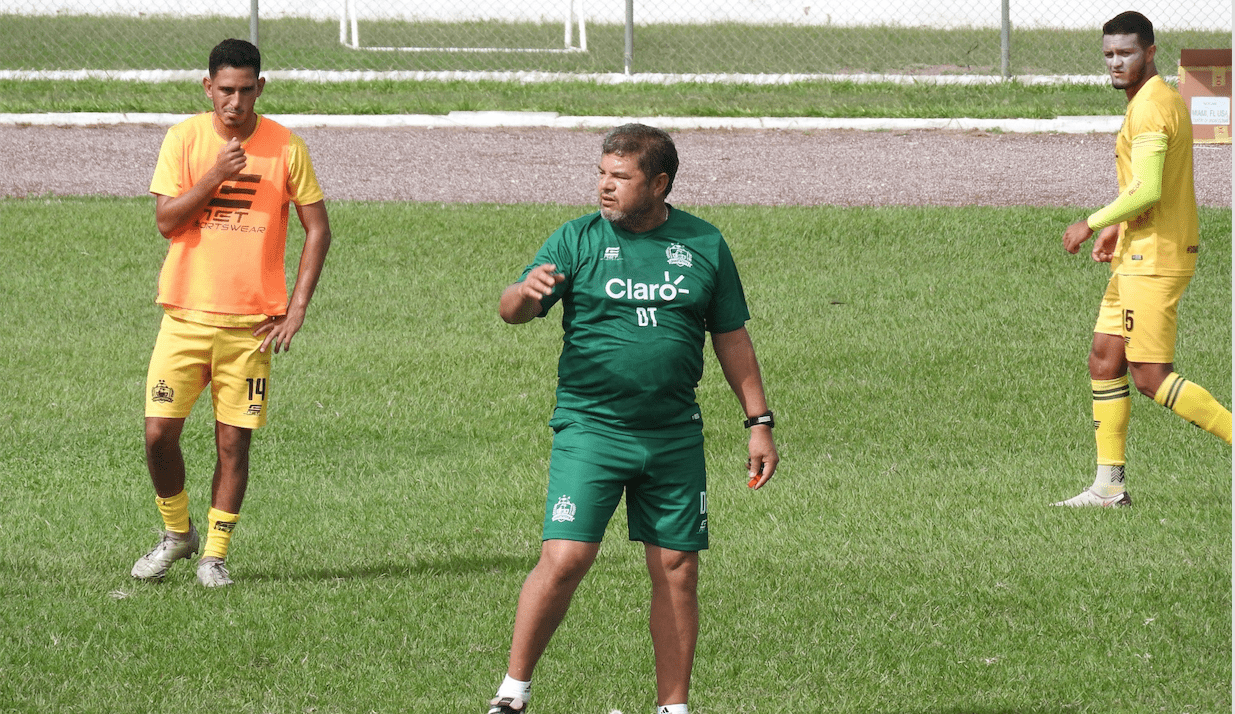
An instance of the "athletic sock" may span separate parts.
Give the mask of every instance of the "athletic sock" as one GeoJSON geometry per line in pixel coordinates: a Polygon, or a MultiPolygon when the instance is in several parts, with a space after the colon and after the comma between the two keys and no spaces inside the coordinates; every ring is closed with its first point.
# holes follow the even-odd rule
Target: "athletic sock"
{"type": "Polygon", "coordinates": [[[1097,448],[1097,471],[1092,490],[1103,497],[1115,495],[1124,491],[1124,472],[1126,441],[1131,411],[1131,399],[1128,379],[1125,375],[1113,380],[1091,380],[1093,421],[1097,448]]]}
{"type": "Polygon", "coordinates": [[[1186,380],[1173,371],[1164,381],[1154,396],[1154,400],[1191,423],[1223,439],[1229,446],[1232,442],[1232,413],[1220,405],[1206,389],[1186,380]]]}
{"type": "Polygon", "coordinates": [[[498,689],[496,695],[499,699],[504,697],[517,698],[526,703],[530,699],[531,681],[525,681],[517,680],[507,674],[498,689]]]}
{"type": "Polygon", "coordinates": [[[688,714],[687,704],[681,704],[660,705],[656,709],[654,714],[688,714]]]}
{"type": "Polygon", "coordinates": [[[173,533],[186,534],[190,531],[190,522],[187,490],[183,490],[179,493],[169,498],[163,498],[156,496],[156,504],[163,519],[166,530],[173,533]]]}
{"type": "Polygon", "coordinates": [[[1094,482],[1090,490],[1105,498],[1121,494],[1126,490],[1125,479],[1125,465],[1108,465],[1098,464],[1094,482]]]}
{"type": "Polygon", "coordinates": [[[209,526],[206,544],[202,554],[203,557],[214,557],[222,559],[226,559],[232,535],[240,514],[232,514],[212,507],[208,512],[208,518],[209,526]]]}

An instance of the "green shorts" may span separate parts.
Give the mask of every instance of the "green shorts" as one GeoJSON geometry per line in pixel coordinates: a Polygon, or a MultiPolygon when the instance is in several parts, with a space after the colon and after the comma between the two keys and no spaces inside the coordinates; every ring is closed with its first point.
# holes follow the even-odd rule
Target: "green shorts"
{"type": "Polygon", "coordinates": [[[555,430],[542,538],[599,543],[625,490],[630,540],[690,553],[708,548],[706,476],[702,433],[676,439],[653,439],[594,429],[572,421],[555,430]]]}

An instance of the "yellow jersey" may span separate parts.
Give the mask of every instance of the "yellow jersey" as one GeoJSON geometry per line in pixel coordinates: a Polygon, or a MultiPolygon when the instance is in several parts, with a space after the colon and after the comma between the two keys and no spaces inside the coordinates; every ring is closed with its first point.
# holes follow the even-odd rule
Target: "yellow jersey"
{"type": "Polygon", "coordinates": [[[1193,133],[1189,112],[1180,94],[1156,74],[1145,83],[1129,102],[1116,145],[1117,172],[1120,191],[1124,191],[1133,180],[1132,143],[1139,134],[1164,134],[1167,142],[1159,201],[1138,215],[1120,224],[1120,239],[1111,263],[1112,271],[1127,275],[1189,276],[1195,272],[1199,242],[1199,227],[1193,177],[1193,133]]]}

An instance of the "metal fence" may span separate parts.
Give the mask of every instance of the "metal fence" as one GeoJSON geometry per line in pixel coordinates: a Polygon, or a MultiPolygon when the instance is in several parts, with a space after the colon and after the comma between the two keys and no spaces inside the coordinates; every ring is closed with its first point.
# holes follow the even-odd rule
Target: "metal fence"
{"type": "MultiPolygon", "coordinates": [[[[1070,0],[910,0],[858,3],[841,0],[603,0],[437,0],[428,3],[393,0],[260,0],[227,0],[190,6],[175,0],[0,0],[0,70],[201,70],[210,47],[225,37],[255,38],[262,48],[266,70],[461,72],[529,72],[798,75],[836,74],[1097,75],[1104,69],[1095,47],[1103,21],[1127,8],[1123,0],[1078,2],[1070,0]]],[[[1160,67],[1170,72],[1182,47],[1231,47],[1231,6],[1229,0],[1145,0],[1136,6],[1156,23],[1160,67]]]]}

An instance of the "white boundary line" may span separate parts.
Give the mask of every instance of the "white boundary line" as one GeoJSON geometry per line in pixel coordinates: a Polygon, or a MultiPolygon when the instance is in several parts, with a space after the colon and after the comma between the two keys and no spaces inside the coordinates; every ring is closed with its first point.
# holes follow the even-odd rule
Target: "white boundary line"
{"type": "MultiPolygon", "coordinates": [[[[1008,81],[997,75],[809,74],[713,74],[599,73],[585,74],[554,72],[400,71],[379,71],[273,70],[262,73],[266,78],[329,83],[363,81],[492,81],[526,83],[567,82],[582,82],[600,84],[735,84],[774,85],[804,82],[836,82],[941,85],[979,85],[1000,84],[1008,81]]],[[[197,81],[205,74],[204,70],[0,70],[0,80],[78,80],[95,79],[152,82],[197,81]]],[[[1019,75],[1010,80],[1025,85],[1086,84],[1102,84],[1109,81],[1108,75],[1019,75]]],[[[1175,77],[1165,77],[1169,82],[1175,77]]]]}
{"type": "MultiPolygon", "coordinates": [[[[549,112],[482,112],[452,112],[446,115],[268,115],[273,119],[291,128],[321,127],[369,128],[427,127],[460,128],[533,127],[572,129],[582,128],[603,129],[634,121],[669,129],[734,129],[803,131],[844,129],[878,131],[896,131],[922,129],[998,131],[1013,133],[1116,133],[1122,124],[1123,116],[1078,116],[1049,119],[980,119],[958,118],[919,119],[871,118],[748,117],[657,117],[565,116],[549,112]]],[[[0,125],[97,126],[128,124],[147,124],[169,126],[187,118],[185,114],[121,113],[44,113],[40,114],[0,114],[0,125]]]]}
{"type": "MultiPolygon", "coordinates": [[[[555,113],[485,111],[477,112],[452,112],[447,115],[270,115],[288,127],[517,127],[606,128],[634,120],[665,128],[686,129],[764,129],[811,130],[842,129],[875,130],[938,129],[1000,131],[1018,133],[1117,133],[1123,116],[1061,117],[1054,119],[985,119],[951,118],[927,119],[770,117],[742,118],[562,116],[555,113]]],[[[266,78],[328,83],[362,81],[488,81],[530,83],[553,82],[590,82],[598,84],[649,83],[653,84],[708,83],[770,85],[804,82],[838,82],[943,85],[978,85],[1003,83],[1002,77],[985,75],[795,74],[584,74],[541,72],[399,72],[278,70],[263,73],[266,78]]],[[[197,70],[122,70],[6,71],[0,71],[0,80],[79,80],[94,79],[151,82],[198,81],[205,72],[197,70]]],[[[44,114],[0,114],[0,124],[81,126],[127,124],[172,125],[189,115],[173,114],[48,113],[44,114]]],[[[1023,75],[1011,80],[1026,85],[1075,84],[1104,84],[1110,80],[1106,75],[1023,75]]]]}

